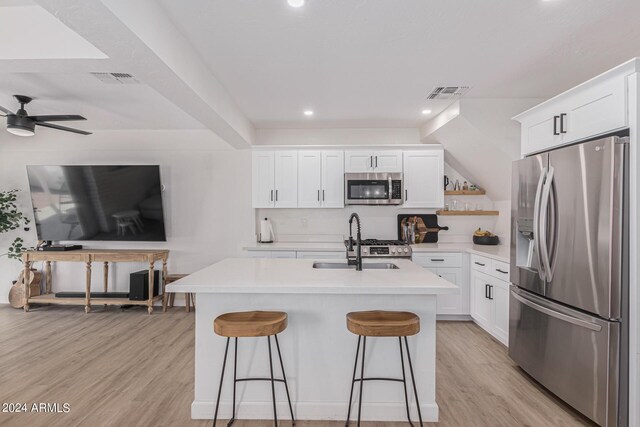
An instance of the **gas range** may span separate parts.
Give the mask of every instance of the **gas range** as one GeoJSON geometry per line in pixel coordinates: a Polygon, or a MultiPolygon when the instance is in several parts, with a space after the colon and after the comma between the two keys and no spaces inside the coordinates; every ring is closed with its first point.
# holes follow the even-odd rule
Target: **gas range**
{"type": "MultiPolygon", "coordinates": [[[[410,246],[404,242],[399,240],[389,240],[367,239],[362,239],[361,244],[362,258],[376,258],[380,257],[403,258],[411,258],[412,254],[412,250],[410,246]]],[[[344,242],[347,249],[347,255],[355,258],[356,246],[355,239],[353,245],[353,250],[349,252],[349,241],[345,240],[344,242]]]]}

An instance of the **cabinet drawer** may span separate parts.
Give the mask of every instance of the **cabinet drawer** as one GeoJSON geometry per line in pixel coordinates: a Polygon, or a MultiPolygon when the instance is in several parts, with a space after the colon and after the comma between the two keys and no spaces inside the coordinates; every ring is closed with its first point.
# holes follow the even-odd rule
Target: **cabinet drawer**
{"type": "Polygon", "coordinates": [[[442,267],[451,268],[455,268],[462,267],[462,253],[414,253],[412,259],[416,263],[424,267],[431,268],[438,268],[442,267]]]}
{"type": "Polygon", "coordinates": [[[510,265],[507,263],[495,260],[492,260],[491,265],[491,270],[490,274],[495,277],[503,281],[508,282],[509,280],[509,271],[510,265]]]}
{"type": "Polygon", "coordinates": [[[492,266],[492,261],[491,259],[476,255],[471,255],[471,269],[482,272],[486,274],[491,274],[492,266]]]}

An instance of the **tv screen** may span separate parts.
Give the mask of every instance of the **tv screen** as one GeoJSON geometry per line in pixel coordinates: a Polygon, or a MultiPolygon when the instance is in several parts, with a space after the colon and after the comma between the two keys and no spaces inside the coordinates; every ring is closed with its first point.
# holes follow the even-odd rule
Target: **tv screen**
{"type": "Polygon", "coordinates": [[[38,238],[39,240],[60,241],[166,241],[159,165],[113,166],[100,166],[27,166],[27,170],[38,238]]]}

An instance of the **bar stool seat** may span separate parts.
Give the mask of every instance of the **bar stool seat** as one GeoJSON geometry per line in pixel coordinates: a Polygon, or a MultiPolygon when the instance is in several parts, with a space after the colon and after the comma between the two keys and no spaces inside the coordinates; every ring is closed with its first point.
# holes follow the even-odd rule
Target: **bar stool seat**
{"type": "Polygon", "coordinates": [[[274,311],[252,311],[248,312],[242,312],[228,313],[221,315],[214,320],[214,332],[218,335],[225,337],[261,337],[279,334],[287,328],[288,320],[287,313],[274,311]]]}
{"type": "Polygon", "coordinates": [[[420,317],[411,312],[389,311],[363,311],[348,313],[346,317],[348,331],[358,336],[358,340],[345,427],[349,427],[355,384],[359,383],[358,411],[357,426],[359,427],[361,422],[363,388],[366,381],[382,381],[401,382],[403,385],[407,418],[410,425],[415,427],[411,419],[409,401],[407,390],[407,377],[405,371],[405,350],[410,373],[419,421],[419,425],[423,427],[423,423],[417,389],[407,337],[418,334],[420,330],[420,317]],[[402,378],[370,377],[365,377],[365,358],[367,337],[393,337],[398,339],[400,362],[402,370],[402,378]],[[360,378],[356,377],[360,352],[362,350],[360,366],[360,378]]]}
{"type": "Polygon", "coordinates": [[[420,319],[416,314],[409,312],[381,311],[365,311],[361,312],[353,312],[347,314],[347,329],[355,335],[374,337],[395,337],[416,335],[420,330],[420,319]]]}
{"type": "Polygon", "coordinates": [[[214,415],[213,426],[215,427],[217,421],[228,352],[231,338],[234,338],[234,359],[232,416],[226,426],[229,427],[234,423],[236,411],[236,386],[238,382],[253,381],[267,381],[271,383],[274,422],[276,427],[278,423],[275,384],[280,382],[284,385],[292,422],[295,426],[295,420],[278,339],[278,334],[284,331],[288,325],[288,316],[286,312],[272,311],[250,311],[246,312],[235,312],[222,314],[213,320],[213,330],[218,336],[227,337],[214,415]],[[237,378],[238,346],[238,339],[247,337],[267,337],[270,374],[269,378],[237,378]],[[274,338],[280,366],[283,378],[274,377],[271,337],[274,338]]]}

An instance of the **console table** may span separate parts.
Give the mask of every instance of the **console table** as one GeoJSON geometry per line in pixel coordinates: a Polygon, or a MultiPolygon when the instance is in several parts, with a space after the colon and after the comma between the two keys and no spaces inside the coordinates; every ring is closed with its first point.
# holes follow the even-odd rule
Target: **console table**
{"type": "Polygon", "coordinates": [[[84,250],[60,251],[25,251],[22,255],[25,277],[29,277],[32,262],[45,261],[46,290],[42,295],[32,297],[28,285],[26,288],[24,310],[29,312],[29,304],[50,304],[73,305],[84,305],[87,313],[91,312],[91,305],[147,305],[149,315],[153,312],[153,302],[164,297],[164,279],[167,273],[168,250],[98,250],[82,249],[84,250]],[[133,301],[126,298],[91,298],[91,270],[93,262],[102,262],[104,271],[104,292],[108,291],[108,277],[109,263],[126,262],[148,262],[149,276],[149,300],[133,301]],[[86,268],[85,291],[85,298],[57,298],[52,290],[51,262],[78,262],[85,263],[86,268]],[[153,297],[155,262],[162,261],[162,294],[153,297]]]}

